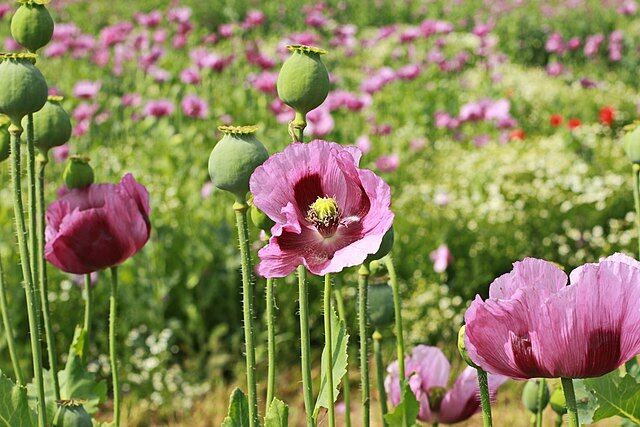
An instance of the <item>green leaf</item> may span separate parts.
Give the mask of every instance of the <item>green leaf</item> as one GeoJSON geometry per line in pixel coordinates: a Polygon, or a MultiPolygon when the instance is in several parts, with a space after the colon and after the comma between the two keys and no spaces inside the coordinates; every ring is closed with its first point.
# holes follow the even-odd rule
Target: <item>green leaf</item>
{"type": "MultiPolygon", "coordinates": [[[[347,372],[348,357],[347,350],[349,336],[346,331],[345,321],[340,321],[334,310],[331,310],[332,338],[331,347],[331,351],[333,363],[333,399],[334,403],[338,399],[340,382],[347,372]]],[[[316,417],[321,407],[328,408],[330,403],[327,372],[326,366],[327,364],[327,346],[325,345],[322,355],[321,362],[321,383],[319,392],[314,411],[314,417],[316,417]]]]}
{"type": "Polygon", "coordinates": [[[590,424],[594,422],[594,414],[599,404],[597,398],[585,385],[584,380],[578,379],[573,380],[575,392],[578,414],[579,419],[582,424],[590,424]]]}
{"type": "Polygon", "coordinates": [[[420,406],[411,389],[407,380],[404,380],[402,386],[402,398],[400,403],[395,407],[393,411],[389,413],[384,417],[389,427],[403,427],[406,425],[415,425],[420,410],[420,406]]]}
{"type": "Polygon", "coordinates": [[[637,424],[640,424],[640,385],[631,375],[625,374],[622,378],[617,370],[599,378],[589,379],[584,380],[586,387],[590,389],[597,399],[599,404],[594,414],[594,422],[607,418],[615,416],[619,416],[627,419],[637,424]]]}
{"type": "Polygon", "coordinates": [[[232,394],[227,416],[223,421],[221,427],[249,427],[249,416],[248,401],[246,395],[237,387],[232,394]]]}
{"type": "Polygon", "coordinates": [[[265,427],[288,427],[288,415],[289,411],[288,407],[285,403],[278,399],[274,398],[271,403],[265,417],[265,427]]]}
{"type": "Polygon", "coordinates": [[[0,371],[0,427],[35,427],[37,424],[35,413],[30,409],[27,394],[26,388],[16,385],[0,371]]]}

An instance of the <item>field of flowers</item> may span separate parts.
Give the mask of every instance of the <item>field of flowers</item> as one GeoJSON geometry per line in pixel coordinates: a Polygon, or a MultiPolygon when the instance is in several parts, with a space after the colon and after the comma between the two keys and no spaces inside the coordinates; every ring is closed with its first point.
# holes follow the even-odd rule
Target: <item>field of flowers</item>
{"type": "MultiPolygon", "coordinates": [[[[45,197],[48,205],[59,196],[68,159],[75,155],[90,157],[96,182],[118,182],[128,172],[149,191],[151,210],[149,243],[119,269],[119,348],[123,425],[220,425],[227,413],[228,397],[234,386],[246,386],[240,267],[232,197],[213,186],[206,166],[212,149],[222,135],[217,125],[258,124],[257,136],[271,154],[290,145],[287,127],[295,112],[278,97],[276,85],[280,68],[290,54],[287,45],[321,46],[329,52],[321,57],[329,71],[330,91],[326,101],[307,115],[306,140],[321,139],[356,146],[364,153],[359,166],[373,171],[391,186],[395,236],[393,255],[401,292],[406,351],[420,344],[441,347],[457,378],[464,366],[456,345],[466,310],[476,295],[489,296],[489,284],[526,256],[554,261],[566,271],[617,252],[637,254],[632,167],[620,138],[639,115],[640,5],[634,0],[383,0],[267,1],[52,0],[47,6],[56,24],[51,42],[39,51],[37,64],[49,85],[49,95],[64,96],[61,104],[72,117],[72,140],[51,150],[45,197]]],[[[278,370],[277,395],[290,405],[290,425],[305,425],[301,390],[297,277],[293,274],[275,282],[275,323],[278,370]]],[[[22,370],[31,372],[29,326],[14,227],[8,161],[0,164],[0,253],[3,259],[9,309],[22,370]]],[[[110,420],[109,305],[109,271],[93,273],[92,339],[85,356],[94,406],[101,401],[97,419],[110,420]]],[[[64,367],[77,324],[83,324],[83,277],[48,269],[51,326],[64,367]]],[[[350,331],[352,402],[359,401],[357,318],[358,269],[353,267],[334,279],[345,299],[346,330],[350,331]]],[[[322,278],[309,275],[312,377],[319,378],[323,343],[322,278]]],[[[529,426],[529,416],[520,402],[523,382],[508,382],[495,405],[496,425],[529,426]]],[[[268,372],[264,279],[257,279],[255,301],[256,370],[260,378],[268,372]]],[[[9,22],[18,4],[0,0],[0,42],[9,53],[23,49],[12,39],[9,22]]],[[[382,331],[382,355],[385,366],[397,358],[392,326],[382,331]]],[[[0,333],[0,372],[13,373],[6,337],[0,333]]],[[[251,224],[250,243],[255,254],[267,237],[251,224]]],[[[378,390],[372,386],[372,425],[379,425],[378,390]]],[[[343,425],[344,401],[338,399],[338,425],[343,425]]],[[[482,425],[478,414],[467,425],[482,425]]],[[[554,416],[549,408],[546,415],[550,426],[554,416]]]]}

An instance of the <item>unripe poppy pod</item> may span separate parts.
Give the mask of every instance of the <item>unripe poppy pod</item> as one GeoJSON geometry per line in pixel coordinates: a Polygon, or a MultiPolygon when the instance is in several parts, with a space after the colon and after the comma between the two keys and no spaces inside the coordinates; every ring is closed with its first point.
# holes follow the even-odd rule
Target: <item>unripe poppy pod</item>
{"type": "Polygon", "coordinates": [[[466,327],[464,324],[460,329],[458,335],[458,350],[461,356],[466,363],[470,366],[476,369],[480,369],[471,359],[468,354],[465,341],[466,331],[466,327]]]}
{"type": "Polygon", "coordinates": [[[550,396],[549,389],[546,383],[544,384],[543,397],[540,403],[541,408],[539,410],[538,394],[539,396],[539,385],[541,380],[533,380],[527,381],[524,387],[522,395],[522,402],[525,407],[532,413],[536,413],[540,410],[544,410],[549,402],[550,396]]]}
{"type": "Polygon", "coordinates": [[[10,140],[11,136],[9,131],[10,121],[6,116],[0,116],[0,162],[4,161],[9,157],[10,153],[10,140]]]}
{"type": "Polygon", "coordinates": [[[38,0],[23,0],[21,5],[14,14],[11,21],[11,33],[16,42],[30,51],[35,52],[49,43],[52,37],[54,29],[54,23],[52,18],[44,3],[48,3],[48,1],[38,0]]]}
{"type": "Polygon", "coordinates": [[[622,139],[626,153],[630,160],[634,163],[640,163],[640,127],[635,125],[622,139]]]}
{"type": "Polygon", "coordinates": [[[330,85],[328,72],[321,59],[321,55],[326,54],[325,50],[314,47],[299,45],[292,45],[287,48],[293,53],[282,66],[277,81],[277,91],[281,100],[303,116],[323,103],[328,94],[330,85]]]}
{"type": "Polygon", "coordinates": [[[376,253],[368,256],[366,262],[371,262],[380,259],[389,254],[393,247],[395,238],[393,225],[388,231],[387,231],[383,237],[380,247],[376,253]]]}
{"type": "Polygon", "coordinates": [[[93,423],[91,418],[84,408],[82,402],[74,400],[65,400],[58,403],[58,409],[55,415],[53,423],[53,427],[92,427],[93,423]]]}
{"type": "MultiPolygon", "coordinates": [[[[33,120],[34,132],[33,134],[35,145],[42,153],[46,154],[50,149],[64,144],[68,142],[72,133],[72,127],[69,115],[60,104],[62,97],[56,96],[50,96],[42,109],[33,114],[33,120]]],[[[22,123],[23,128],[26,128],[27,121],[24,117],[22,123]]]]}
{"type": "Polygon", "coordinates": [[[272,220],[263,212],[254,205],[252,201],[253,197],[251,195],[249,203],[251,207],[250,212],[250,216],[253,224],[259,229],[269,233],[275,222],[272,220]]]}
{"type": "Polygon", "coordinates": [[[254,136],[257,126],[219,126],[218,129],[225,134],[220,141],[214,147],[210,155],[208,166],[210,177],[214,185],[219,189],[230,192],[244,203],[249,187],[249,180],[255,169],[267,160],[269,156],[265,146],[254,136]]]}
{"type": "Polygon", "coordinates": [[[0,113],[9,117],[14,125],[20,127],[22,118],[41,109],[47,101],[48,89],[46,81],[43,75],[35,66],[36,55],[27,53],[0,53],[0,113]]]}
{"type": "Polygon", "coordinates": [[[550,403],[552,410],[559,415],[563,415],[567,413],[565,396],[562,388],[558,387],[552,392],[550,399],[550,403]]]}
{"type": "Polygon", "coordinates": [[[394,320],[394,309],[392,288],[386,283],[382,283],[380,284],[371,284],[368,288],[368,312],[370,323],[374,328],[380,329],[388,326],[392,324],[394,320]]]}
{"type": "Polygon", "coordinates": [[[71,156],[63,173],[64,182],[68,189],[84,188],[94,183],[94,173],[92,168],[89,163],[90,158],[78,156],[71,156]]]}

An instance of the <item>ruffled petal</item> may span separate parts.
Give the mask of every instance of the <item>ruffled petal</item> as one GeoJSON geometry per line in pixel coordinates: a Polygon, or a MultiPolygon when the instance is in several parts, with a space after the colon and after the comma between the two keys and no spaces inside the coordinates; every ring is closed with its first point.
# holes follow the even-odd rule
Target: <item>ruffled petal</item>
{"type": "Polygon", "coordinates": [[[556,292],[567,285],[567,277],[565,273],[554,264],[544,260],[532,258],[526,258],[521,261],[514,263],[512,271],[501,276],[495,280],[490,286],[489,296],[493,299],[506,299],[512,297],[517,290],[524,287],[533,287],[545,289],[548,293],[552,293],[556,292]]]}

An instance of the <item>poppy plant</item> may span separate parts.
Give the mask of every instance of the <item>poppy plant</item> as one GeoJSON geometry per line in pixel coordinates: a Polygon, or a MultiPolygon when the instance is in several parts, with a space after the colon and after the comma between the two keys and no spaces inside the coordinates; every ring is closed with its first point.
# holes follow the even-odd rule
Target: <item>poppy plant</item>
{"type": "Polygon", "coordinates": [[[344,268],[361,264],[369,255],[377,252],[384,236],[391,226],[394,216],[390,209],[391,196],[389,186],[372,171],[358,168],[361,153],[356,147],[343,147],[336,143],[316,140],[306,144],[294,143],[281,152],[272,156],[254,172],[250,180],[250,188],[254,198],[254,204],[275,222],[269,244],[259,251],[260,262],[258,269],[259,274],[266,277],[285,277],[302,264],[312,273],[318,275],[339,272],[344,268]]]}

